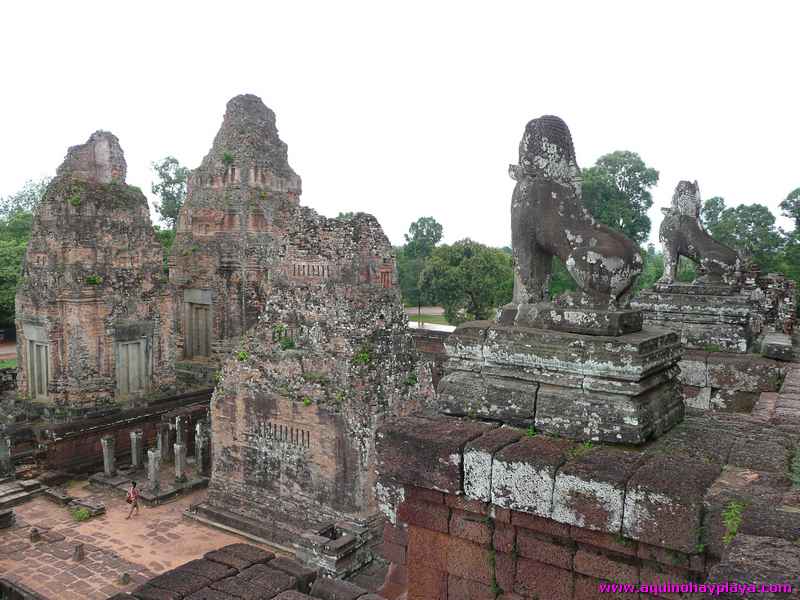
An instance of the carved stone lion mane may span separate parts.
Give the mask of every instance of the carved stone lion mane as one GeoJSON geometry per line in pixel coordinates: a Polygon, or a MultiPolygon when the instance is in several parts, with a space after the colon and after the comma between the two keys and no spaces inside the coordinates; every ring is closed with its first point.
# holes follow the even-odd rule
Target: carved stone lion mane
{"type": "Polygon", "coordinates": [[[512,241],[515,263],[514,304],[535,303],[547,300],[553,257],[557,256],[562,261],[580,289],[577,300],[580,305],[607,308],[627,308],[634,281],[643,268],[637,245],[622,234],[596,222],[582,204],[579,170],[569,129],[563,120],[554,116],[544,116],[528,122],[519,149],[519,164],[510,166],[510,176],[517,181],[512,198],[512,241]]]}

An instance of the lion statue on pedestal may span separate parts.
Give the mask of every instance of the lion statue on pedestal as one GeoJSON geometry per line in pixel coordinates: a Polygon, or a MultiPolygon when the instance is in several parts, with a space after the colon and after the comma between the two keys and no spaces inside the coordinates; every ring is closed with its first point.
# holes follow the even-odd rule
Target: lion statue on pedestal
{"type": "Polygon", "coordinates": [[[734,284],[740,279],[741,259],[736,251],[713,239],[705,230],[700,220],[701,198],[697,182],[680,181],[675,190],[670,208],[662,209],[664,216],[659,233],[659,239],[663,249],[664,259],[664,274],[658,283],[665,284],[674,283],[680,256],[688,258],[699,266],[699,274],[694,283],[701,284],[719,283],[726,284],[734,284]]]}
{"type": "Polygon", "coordinates": [[[613,310],[628,308],[635,280],[642,270],[642,260],[637,245],[622,234],[596,221],[582,204],[580,174],[569,129],[563,120],[554,116],[543,116],[528,122],[519,147],[519,164],[510,166],[510,176],[517,181],[512,197],[511,218],[515,277],[513,304],[537,303],[548,300],[552,260],[555,255],[562,261],[580,289],[573,302],[579,306],[613,310]]]}

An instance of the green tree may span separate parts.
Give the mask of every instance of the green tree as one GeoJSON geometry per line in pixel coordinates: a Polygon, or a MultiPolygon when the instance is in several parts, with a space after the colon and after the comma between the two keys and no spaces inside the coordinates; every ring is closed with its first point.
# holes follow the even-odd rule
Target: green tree
{"type": "Polygon", "coordinates": [[[442,239],[443,227],[433,217],[423,217],[410,224],[409,231],[405,236],[406,244],[396,252],[399,280],[404,303],[411,306],[418,306],[429,301],[424,289],[420,285],[420,275],[424,269],[428,260],[436,245],[442,239]]]}
{"type": "Polygon", "coordinates": [[[432,217],[422,217],[410,225],[409,229],[409,233],[405,234],[405,251],[412,257],[421,257],[426,258],[430,256],[435,246],[441,241],[443,233],[443,227],[432,217]]]}
{"type": "Polygon", "coordinates": [[[151,185],[152,192],[160,197],[161,201],[154,206],[166,224],[172,229],[176,229],[179,212],[187,194],[187,181],[190,170],[180,165],[179,161],[172,156],[168,156],[151,164],[158,180],[151,185]]]}
{"type": "Polygon", "coordinates": [[[800,231],[800,188],[797,188],[789,193],[785,199],[779,205],[783,215],[792,219],[795,225],[795,231],[800,231]]]}
{"type": "Polygon", "coordinates": [[[451,323],[456,324],[471,319],[480,320],[490,318],[493,309],[511,300],[513,284],[512,259],[510,255],[499,249],[488,247],[468,239],[449,245],[442,245],[435,248],[420,276],[422,287],[427,290],[434,301],[444,307],[446,319],[451,323]]]}
{"type": "Polygon", "coordinates": [[[737,250],[744,259],[753,261],[764,271],[774,270],[781,261],[785,240],[775,225],[775,217],[766,206],[759,204],[741,205],[734,207],[726,207],[723,198],[713,198],[706,202],[703,209],[708,231],[717,240],[737,250]],[[709,212],[705,209],[713,199],[709,212]]]}
{"type": "Polygon", "coordinates": [[[10,196],[0,199],[0,326],[13,326],[14,320],[16,287],[20,279],[22,261],[26,251],[33,220],[33,213],[41,201],[50,179],[46,178],[37,181],[27,181],[20,191],[10,196]]]}
{"type": "Polygon", "coordinates": [[[702,222],[707,230],[710,231],[717,229],[721,220],[722,214],[725,209],[725,200],[721,197],[716,196],[706,200],[702,205],[700,213],[702,222]]]}
{"type": "Polygon", "coordinates": [[[162,244],[163,252],[163,267],[164,273],[169,273],[168,262],[168,258],[176,236],[175,230],[171,229],[162,229],[158,224],[152,226],[153,227],[157,237],[162,244]]]}
{"type": "Polygon", "coordinates": [[[647,212],[653,203],[651,189],[658,181],[659,175],[658,171],[647,166],[638,154],[628,151],[616,151],[600,157],[594,166],[583,170],[582,175],[583,202],[592,215],[601,222],[624,233],[628,237],[640,244],[644,242],[649,233],[651,225],[647,212]]]}

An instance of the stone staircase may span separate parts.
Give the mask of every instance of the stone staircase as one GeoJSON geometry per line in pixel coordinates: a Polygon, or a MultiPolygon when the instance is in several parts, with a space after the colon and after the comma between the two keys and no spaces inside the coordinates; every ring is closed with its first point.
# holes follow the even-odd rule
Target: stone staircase
{"type": "Polygon", "coordinates": [[[8,478],[0,481],[0,510],[7,509],[25,502],[35,495],[41,493],[44,489],[39,481],[35,479],[29,480],[16,480],[8,478]]]}

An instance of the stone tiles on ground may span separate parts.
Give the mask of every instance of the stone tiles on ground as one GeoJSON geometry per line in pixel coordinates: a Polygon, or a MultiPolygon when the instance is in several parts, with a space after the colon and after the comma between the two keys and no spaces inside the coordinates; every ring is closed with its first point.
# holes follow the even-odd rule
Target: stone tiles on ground
{"type": "Polygon", "coordinates": [[[189,494],[173,502],[155,507],[141,507],[139,516],[125,521],[129,506],[113,491],[93,495],[86,489],[73,484],[68,492],[73,495],[103,502],[108,509],[105,515],[82,522],[75,522],[66,508],[40,496],[15,508],[16,522],[11,528],[0,530],[0,572],[5,579],[25,586],[47,598],[55,598],[67,600],[104,599],[118,593],[130,591],[157,575],[224,545],[241,541],[239,537],[182,518],[182,513],[190,504],[199,502],[205,495],[204,491],[189,494]],[[85,559],[77,562],[72,558],[76,544],[84,544],[85,559]],[[41,541],[32,544],[29,538],[33,526],[41,532],[41,541]],[[128,584],[121,584],[123,573],[131,578],[128,584]]]}

